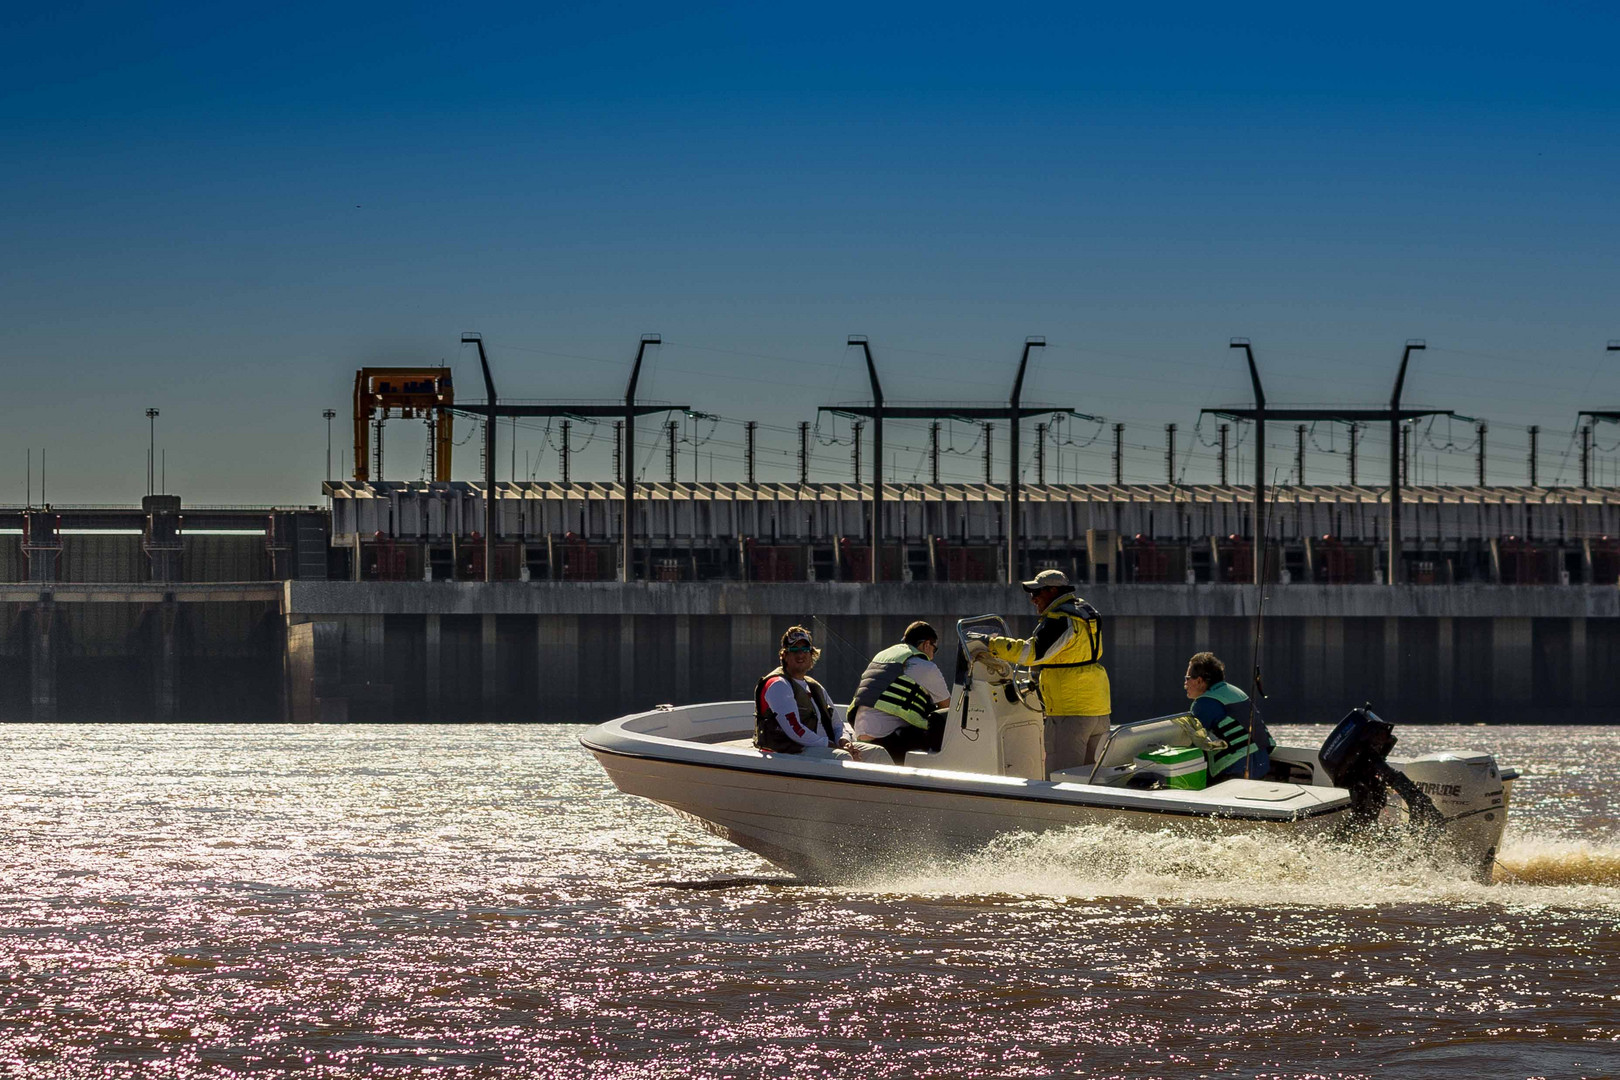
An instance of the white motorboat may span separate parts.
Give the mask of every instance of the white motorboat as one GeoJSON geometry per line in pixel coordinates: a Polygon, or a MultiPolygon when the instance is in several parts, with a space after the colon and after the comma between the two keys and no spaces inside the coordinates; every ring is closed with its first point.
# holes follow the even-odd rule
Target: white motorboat
{"type": "MultiPolygon", "coordinates": [[[[1397,762],[1386,757],[1394,742],[1389,725],[1363,708],[1352,711],[1320,748],[1279,745],[1272,753],[1274,779],[1233,779],[1198,788],[1176,786],[1175,767],[1156,764],[1210,738],[1190,715],[1158,717],[1112,727],[1094,765],[1048,773],[1044,765],[1043,714],[1022,673],[983,659],[974,663],[959,649],[952,699],[938,751],[908,753],[904,766],[761,752],[753,747],[754,705],[749,701],[659,707],[592,727],[581,739],[621,791],[649,799],[800,877],[818,880],[858,880],[971,852],[1004,835],[1107,823],[1200,835],[1255,833],[1276,837],[1379,835],[1392,829],[1421,831],[1447,857],[1487,881],[1501,837],[1515,769],[1501,769],[1489,753],[1457,750],[1397,762]],[[1396,790],[1405,806],[1389,803],[1388,790],[1396,790]]],[[[970,632],[1005,632],[1000,617],[987,616],[958,623],[959,642],[970,632]]]]}

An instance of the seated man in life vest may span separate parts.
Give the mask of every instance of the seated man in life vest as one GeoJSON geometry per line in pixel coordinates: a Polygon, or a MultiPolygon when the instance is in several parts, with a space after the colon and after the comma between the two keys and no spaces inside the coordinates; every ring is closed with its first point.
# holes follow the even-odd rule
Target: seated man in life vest
{"type": "Polygon", "coordinates": [[[1190,658],[1184,682],[1187,697],[1192,703],[1190,711],[1211,734],[1226,742],[1226,749],[1206,752],[1210,783],[1237,778],[1265,779],[1270,771],[1270,750],[1276,745],[1263,722],[1254,712],[1248,694],[1226,682],[1224,664],[1211,652],[1200,652],[1190,658]]]}
{"type": "Polygon", "coordinates": [[[890,763],[887,753],[879,747],[849,740],[824,687],[808,674],[820,656],[807,629],[793,625],[782,635],[778,667],[760,679],[755,689],[756,721],[754,744],[761,751],[804,755],[808,757],[852,759],[890,763]]]}
{"type": "Polygon", "coordinates": [[[938,646],[938,633],[928,622],[915,621],[905,629],[901,643],[880,651],[867,666],[848,712],[858,738],[885,748],[897,764],[904,764],[906,752],[919,750],[938,751],[943,733],[944,715],[938,711],[949,706],[950,688],[933,660],[938,646]]]}

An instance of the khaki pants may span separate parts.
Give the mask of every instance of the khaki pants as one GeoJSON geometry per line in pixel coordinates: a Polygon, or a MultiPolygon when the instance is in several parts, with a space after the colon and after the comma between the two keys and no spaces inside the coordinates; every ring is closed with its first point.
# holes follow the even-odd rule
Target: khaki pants
{"type": "MultiPolygon", "coordinates": [[[[893,765],[893,760],[887,750],[881,746],[863,741],[857,741],[852,744],[860,756],[859,760],[867,763],[893,765]]],[[[801,755],[808,758],[849,760],[853,757],[849,751],[835,747],[806,747],[799,751],[801,755]]]]}
{"type": "Polygon", "coordinates": [[[1047,774],[1057,771],[1095,763],[1098,750],[1109,729],[1111,715],[1091,716],[1067,716],[1047,715],[1044,726],[1045,766],[1047,774]]]}

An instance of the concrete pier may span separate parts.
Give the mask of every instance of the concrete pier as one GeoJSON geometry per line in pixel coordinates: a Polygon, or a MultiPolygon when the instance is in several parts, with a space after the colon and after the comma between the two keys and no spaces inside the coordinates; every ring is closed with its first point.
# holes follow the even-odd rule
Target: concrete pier
{"type": "MultiPolygon", "coordinates": [[[[943,656],[954,656],[954,622],[961,617],[999,611],[1018,635],[1029,632],[1034,610],[1018,587],[962,583],[519,583],[293,581],[283,587],[289,651],[315,647],[299,626],[318,625],[331,644],[323,653],[288,657],[288,671],[307,671],[355,719],[595,721],[659,703],[748,698],[759,675],[772,666],[781,630],[795,622],[812,626],[825,653],[816,673],[840,698],[847,697],[867,659],[916,618],[928,619],[942,631],[943,656]]],[[[1272,718],[1326,723],[1363,701],[1407,722],[1612,721],[1620,667],[1620,589],[1602,587],[1274,585],[1265,598],[1263,672],[1272,718]]],[[[1189,654],[1207,647],[1226,660],[1235,682],[1249,684],[1257,593],[1246,585],[1136,585],[1083,587],[1104,615],[1105,652],[1118,716],[1145,716],[1180,708],[1180,677],[1189,654]]]]}
{"type": "Polygon", "coordinates": [[[54,721],[57,717],[56,649],[55,605],[48,595],[33,604],[30,631],[30,695],[29,702],[31,719],[40,722],[54,721]]]}

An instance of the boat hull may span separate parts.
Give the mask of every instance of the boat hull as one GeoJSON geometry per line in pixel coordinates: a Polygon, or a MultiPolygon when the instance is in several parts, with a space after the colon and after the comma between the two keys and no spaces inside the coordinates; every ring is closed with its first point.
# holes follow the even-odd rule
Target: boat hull
{"type": "MultiPolygon", "coordinates": [[[[1147,830],[1184,830],[1202,836],[1245,834],[1284,837],[1318,834],[1332,828],[1345,809],[1340,799],[1315,803],[1308,810],[1249,817],[1230,816],[1212,809],[1177,808],[1171,800],[1133,806],[1085,804],[1075,784],[1022,784],[1017,791],[977,792],[954,776],[846,763],[816,763],[803,770],[751,768],[721,760],[684,760],[609,750],[586,743],[620,791],[647,798],[800,877],[814,880],[859,881],[905,873],[978,850],[1002,836],[1100,824],[1147,830]]],[[[1254,783],[1255,792],[1288,786],[1254,783]]]]}

